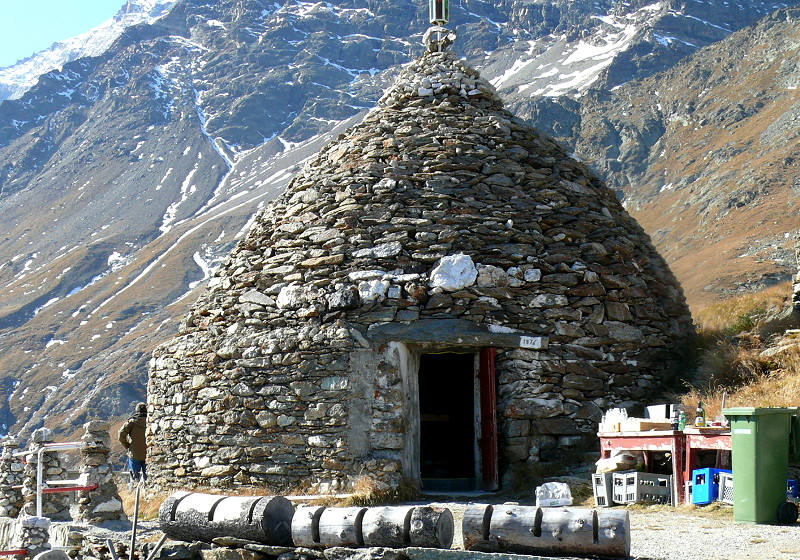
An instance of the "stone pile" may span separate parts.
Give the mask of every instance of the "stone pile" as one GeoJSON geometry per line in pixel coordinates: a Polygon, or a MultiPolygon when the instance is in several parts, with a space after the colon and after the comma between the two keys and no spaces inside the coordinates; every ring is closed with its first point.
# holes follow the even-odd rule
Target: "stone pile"
{"type": "Polygon", "coordinates": [[[84,486],[99,485],[96,489],[89,491],[80,491],[77,498],[78,507],[76,514],[76,521],[82,521],[90,523],[102,523],[103,521],[125,519],[123,507],[114,478],[113,468],[109,457],[110,449],[109,424],[104,421],[90,421],[84,425],[85,432],[81,439],[84,445],[81,449],[81,480],[84,486]]]}
{"type": "Polygon", "coordinates": [[[13,457],[14,453],[18,450],[18,443],[13,439],[4,439],[0,453],[0,517],[16,517],[18,514],[23,504],[21,489],[14,487],[22,485],[24,478],[24,464],[20,457],[13,457]]]}
{"type": "Polygon", "coordinates": [[[27,556],[15,556],[15,560],[23,560],[26,558],[32,558],[40,553],[50,549],[49,538],[49,531],[51,523],[50,519],[46,517],[38,517],[34,515],[22,515],[19,520],[19,530],[13,548],[18,549],[26,548],[28,552],[27,556]]]}
{"type": "Polygon", "coordinates": [[[429,53],[407,67],[366,120],[323,149],[292,182],[287,191],[259,214],[250,232],[220,268],[186,318],[178,336],[155,350],[149,374],[151,481],[162,487],[262,485],[285,489],[309,481],[328,491],[348,485],[357,474],[391,486],[419,477],[414,430],[414,368],[423,352],[496,350],[497,400],[502,475],[506,483],[528,480],[534,470],[561,462],[566,455],[596,448],[596,423],[603,409],[636,403],[659,394],[693,329],[682,290],[644,232],[599,179],[552,142],[503,109],[491,85],[450,53],[429,53]]]}
{"type": "MultiPolygon", "coordinates": [[[[52,431],[46,428],[39,428],[33,432],[29,449],[31,453],[27,455],[27,462],[25,466],[23,487],[22,492],[24,503],[21,513],[28,516],[37,516],[37,497],[36,493],[37,467],[39,460],[39,455],[37,451],[41,446],[54,442],[54,436],[52,431]]],[[[42,495],[42,515],[52,520],[70,520],[69,498],[66,494],[56,493],[42,495]]],[[[53,479],[63,479],[65,471],[63,468],[57,451],[49,451],[41,453],[42,465],[43,481],[53,479]]]]}

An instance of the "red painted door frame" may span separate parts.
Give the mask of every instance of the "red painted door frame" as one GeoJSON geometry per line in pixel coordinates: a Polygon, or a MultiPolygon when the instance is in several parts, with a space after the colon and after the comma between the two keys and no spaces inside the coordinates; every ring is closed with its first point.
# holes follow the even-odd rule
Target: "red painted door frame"
{"type": "Polygon", "coordinates": [[[492,491],[499,489],[498,444],[497,406],[496,387],[496,373],[495,368],[496,348],[483,348],[480,353],[480,367],[479,374],[480,396],[481,430],[479,445],[481,452],[481,459],[483,483],[483,490],[492,491]]]}

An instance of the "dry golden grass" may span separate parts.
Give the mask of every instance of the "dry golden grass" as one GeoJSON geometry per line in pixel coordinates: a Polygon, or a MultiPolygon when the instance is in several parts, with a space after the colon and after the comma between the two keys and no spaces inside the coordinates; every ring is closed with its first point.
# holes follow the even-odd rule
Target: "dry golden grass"
{"type": "Polygon", "coordinates": [[[784,351],[769,357],[762,357],[762,353],[769,345],[754,332],[766,317],[781,310],[791,295],[791,285],[786,283],[755,294],[743,295],[705,307],[694,315],[700,334],[700,347],[697,357],[697,372],[691,388],[681,399],[683,404],[694,408],[702,400],[709,418],[713,419],[721,414],[723,394],[727,394],[725,407],[789,407],[800,406],[800,337],[796,346],[788,345],[784,351]]]}
{"type": "Polygon", "coordinates": [[[371,506],[412,501],[419,499],[420,494],[417,486],[408,481],[404,481],[395,489],[387,489],[379,485],[373,480],[367,477],[358,477],[354,482],[352,495],[344,500],[341,505],[352,506],[371,506]]]}
{"type": "Polygon", "coordinates": [[[747,327],[740,330],[747,330],[755,325],[769,313],[780,311],[791,295],[791,285],[787,282],[753,294],[747,294],[735,297],[706,306],[693,313],[694,319],[700,330],[706,332],[727,332],[738,326],[747,327]]]}
{"type": "Polygon", "coordinates": [[[800,407],[800,370],[796,367],[791,369],[778,369],[755,376],[742,386],[734,387],[724,387],[720,386],[702,389],[693,388],[680,399],[684,405],[693,408],[697,407],[699,401],[703,402],[708,418],[713,420],[721,414],[723,393],[727,395],[725,404],[726,408],[737,407],[800,407]]]}
{"type": "MultiPolygon", "coordinates": [[[[139,520],[152,520],[157,518],[159,509],[163,501],[168,497],[169,493],[162,493],[150,491],[143,489],[140,493],[139,507],[138,516],[139,520]]],[[[133,519],[135,507],[135,490],[130,490],[126,487],[119,487],[119,494],[123,503],[123,508],[127,516],[131,519],[133,519]]]]}

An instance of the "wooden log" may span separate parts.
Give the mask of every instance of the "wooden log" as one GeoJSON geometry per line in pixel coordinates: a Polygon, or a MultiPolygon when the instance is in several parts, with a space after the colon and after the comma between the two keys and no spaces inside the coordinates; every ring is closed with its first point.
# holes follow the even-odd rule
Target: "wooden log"
{"type": "Polygon", "coordinates": [[[452,512],[446,508],[435,508],[431,506],[418,506],[413,508],[410,521],[409,538],[411,545],[416,547],[449,549],[452,545],[454,534],[454,522],[452,512]]]}
{"type": "Polygon", "coordinates": [[[488,543],[490,534],[490,525],[493,508],[491,505],[483,504],[473,504],[466,507],[462,521],[462,530],[463,542],[465,550],[472,550],[479,546],[488,543]]]}
{"type": "Polygon", "coordinates": [[[499,505],[490,510],[488,506],[470,506],[465,513],[463,528],[465,549],[498,552],[510,552],[537,555],[629,557],[630,551],[630,523],[627,511],[554,508],[539,508],[531,506],[499,505]],[[487,534],[486,525],[487,516],[489,520],[487,534]]]}
{"type": "Polygon", "coordinates": [[[365,546],[372,547],[402,548],[410,545],[410,524],[414,506],[370,507],[365,513],[362,520],[362,533],[365,546]]]}
{"type": "Polygon", "coordinates": [[[319,523],[320,516],[326,508],[323,506],[298,506],[295,511],[292,521],[291,528],[292,540],[295,546],[311,548],[320,546],[319,523]]]}
{"type": "Polygon", "coordinates": [[[631,540],[629,512],[626,510],[595,510],[597,533],[596,554],[607,556],[630,556],[631,540]]]}
{"type": "Polygon", "coordinates": [[[201,541],[210,542],[215,538],[228,536],[276,546],[291,545],[291,524],[295,507],[285,498],[278,496],[250,497],[232,497],[194,493],[179,492],[170,496],[163,502],[159,512],[159,521],[162,531],[172,538],[187,541],[201,541]]]}
{"type": "Polygon", "coordinates": [[[346,547],[364,547],[362,531],[362,519],[368,509],[363,507],[350,507],[348,508],[326,508],[319,518],[319,537],[321,545],[327,547],[341,546],[346,547]]]}

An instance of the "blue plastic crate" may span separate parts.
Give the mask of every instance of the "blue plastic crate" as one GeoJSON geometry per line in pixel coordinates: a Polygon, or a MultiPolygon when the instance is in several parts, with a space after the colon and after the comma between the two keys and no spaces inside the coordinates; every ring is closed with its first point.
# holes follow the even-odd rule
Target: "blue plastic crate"
{"type": "Polygon", "coordinates": [[[719,477],[720,473],[729,473],[733,472],[729,470],[710,468],[704,468],[702,469],[695,469],[692,473],[692,503],[698,505],[705,505],[717,500],[719,496],[720,482],[719,477]]]}
{"type": "Polygon", "coordinates": [[[794,501],[798,501],[800,498],[800,483],[799,480],[789,479],[787,483],[787,499],[794,501]]]}

